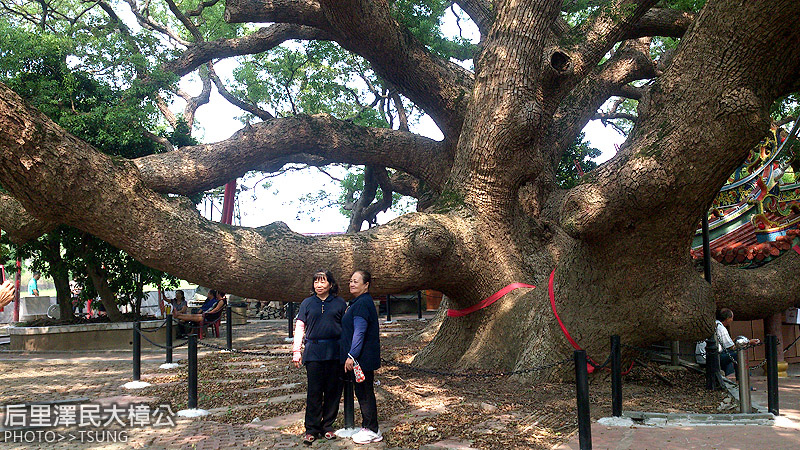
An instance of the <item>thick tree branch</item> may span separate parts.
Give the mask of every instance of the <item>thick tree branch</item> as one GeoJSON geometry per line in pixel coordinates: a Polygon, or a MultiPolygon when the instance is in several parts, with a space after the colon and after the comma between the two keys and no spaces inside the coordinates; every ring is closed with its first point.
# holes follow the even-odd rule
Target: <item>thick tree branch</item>
{"type": "Polygon", "coordinates": [[[481,41],[488,30],[494,18],[494,15],[491,2],[487,0],[456,0],[455,2],[463,11],[469,15],[478,28],[482,37],[481,41]]]}
{"type": "Polygon", "coordinates": [[[770,120],[769,109],[775,100],[789,92],[800,73],[800,59],[775,48],[789,48],[800,39],[800,30],[792,25],[793,18],[800,14],[800,3],[787,0],[762,4],[746,2],[739,4],[712,0],[707,3],[664,75],[657,80],[639,104],[639,120],[629,140],[611,162],[596,170],[597,182],[586,183],[574,189],[566,199],[561,221],[576,236],[587,236],[625,228],[632,223],[642,229],[655,222],[667,220],[674,225],[670,230],[678,242],[688,242],[697,222],[729,175],[767,131],[770,120]],[[706,126],[698,129],[697,118],[707,118],[706,126]],[[622,209],[626,218],[620,222],[622,209]]]}
{"type": "Polygon", "coordinates": [[[548,141],[557,143],[551,147],[553,151],[549,159],[555,168],[564,150],[574,142],[575,138],[588,122],[597,116],[599,107],[614,94],[622,91],[635,94],[636,88],[628,86],[630,82],[655,76],[655,65],[649,54],[650,38],[641,38],[636,40],[625,41],[609,60],[594,70],[593,76],[588,77],[578,84],[560,106],[554,115],[551,128],[548,132],[548,141]]]}
{"type": "Polygon", "coordinates": [[[656,36],[681,38],[696,17],[695,13],[664,8],[652,8],[645,13],[641,18],[629,28],[623,38],[625,40],[643,37],[652,37],[656,36]]]}
{"type": "Polygon", "coordinates": [[[737,320],[752,320],[767,317],[773,314],[782,312],[791,307],[800,307],[800,296],[798,292],[796,280],[800,267],[800,255],[790,251],[758,269],[743,270],[712,261],[712,283],[715,302],[718,308],[727,307],[735,311],[737,320]]]}
{"type": "Polygon", "coordinates": [[[575,29],[574,31],[584,38],[576,49],[573,60],[575,74],[580,78],[591,70],[592,66],[601,60],[606,53],[618,42],[622,40],[629,30],[642,19],[645,14],[658,0],[614,0],[603,4],[597,14],[592,16],[593,18],[575,29]]]}
{"type": "Polygon", "coordinates": [[[261,53],[269,50],[288,40],[296,39],[301,40],[330,40],[330,34],[321,30],[305,26],[279,23],[264,27],[247,36],[210,42],[203,42],[191,45],[176,59],[165,64],[162,69],[172,72],[180,76],[188,74],[203,64],[212,60],[244,55],[261,53]]]}
{"type": "Polygon", "coordinates": [[[637,116],[633,114],[628,113],[614,112],[597,112],[592,118],[592,120],[599,120],[622,119],[626,119],[634,122],[637,120],[637,116]]]}
{"type": "Polygon", "coordinates": [[[342,275],[362,266],[376,274],[372,291],[378,293],[407,291],[440,284],[432,267],[456,249],[448,228],[453,227],[446,217],[422,214],[408,215],[391,223],[359,234],[319,237],[307,237],[292,232],[282,223],[254,229],[227,226],[202,219],[190,201],[158,195],[144,185],[136,166],[125,160],[113,160],[63,131],[43,115],[28,108],[15,93],[0,84],[0,125],[5,131],[0,137],[0,176],[9,192],[22,201],[24,208],[41,219],[61,222],[94,235],[127,252],[142,263],[190,281],[209,285],[250,298],[299,300],[310,290],[307,279],[297,274],[312,273],[320,267],[330,268],[342,275]],[[399,264],[406,268],[401,273],[393,269],[399,264]],[[194,263],[185,264],[187,257],[194,263]],[[213,253],[214,258],[203,257],[213,253]]]}
{"type": "Polygon", "coordinates": [[[457,139],[463,122],[463,113],[469,99],[473,83],[472,75],[458,65],[436,58],[419,42],[405,30],[391,17],[388,2],[362,0],[340,1],[327,0],[319,2],[324,14],[321,18],[315,2],[275,2],[268,0],[233,0],[226,3],[226,20],[231,22],[254,21],[284,22],[310,25],[330,32],[341,46],[367,59],[379,75],[399,88],[402,93],[432,117],[447,139],[457,139]]]}
{"type": "Polygon", "coordinates": [[[319,0],[228,0],[226,4],[224,20],[231,23],[254,22],[269,22],[299,24],[319,28],[324,28],[329,24],[319,0]]]}
{"type": "Polygon", "coordinates": [[[452,163],[443,150],[443,144],[414,134],[394,130],[362,127],[324,115],[298,116],[273,119],[246,127],[235,134],[228,140],[216,143],[182,148],[172,152],[148,156],[134,160],[146,184],[158,192],[189,194],[218,186],[276,158],[284,158],[297,154],[312,154],[334,162],[380,165],[401,170],[423,179],[434,189],[441,189],[452,163]]]}
{"type": "Polygon", "coordinates": [[[577,84],[581,82],[591,73],[595,71],[597,66],[616,43],[624,39],[630,30],[658,0],[615,0],[603,3],[592,17],[581,25],[576,27],[560,38],[558,47],[552,49],[546,60],[554,78],[552,82],[553,95],[559,97],[570,90],[577,84]]]}
{"type": "Polygon", "coordinates": [[[16,199],[5,193],[0,193],[0,228],[4,231],[11,242],[17,244],[22,244],[32,239],[35,239],[44,234],[54,229],[57,225],[57,223],[39,220],[30,215],[16,199]]]}

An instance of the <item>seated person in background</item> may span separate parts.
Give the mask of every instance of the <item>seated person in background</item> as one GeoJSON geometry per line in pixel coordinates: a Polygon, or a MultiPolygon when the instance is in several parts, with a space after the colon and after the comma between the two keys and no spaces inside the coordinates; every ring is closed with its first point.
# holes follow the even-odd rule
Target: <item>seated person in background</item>
{"type": "MultiPolygon", "coordinates": [[[[720,369],[728,376],[735,373],[736,350],[736,346],[731,338],[727,328],[732,324],[734,315],[730,309],[726,308],[722,308],[717,313],[717,317],[714,338],[717,343],[720,360],[720,369]]],[[[706,346],[705,341],[699,341],[696,346],[696,359],[699,364],[706,364],[706,346]]],[[[760,343],[760,339],[749,339],[748,345],[756,345],[760,343]]]]}
{"type": "Polygon", "coordinates": [[[198,323],[209,322],[213,322],[220,318],[226,303],[225,299],[218,294],[215,290],[210,290],[206,300],[201,308],[201,313],[195,314],[178,313],[177,311],[173,311],[173,317],[185,321],[198,323]]]}
{"type": "MultiPolygon", "coordinates": [[[[169,299],[166,297],[163,290],[159,289],[158,293],[159,295],[159,305],[162,315],[166,317],[166,314],[171,314],[174,312],[185,314],[189,312],[188,306],[188,302],[186,301],[184,292],[180,290],[175,291],[175,298],[169,299]],[[169,312],[166,312],[166,303],[169,303],[170,307],[169,312]]],[[[177,321],[177,335],[179,338],[184,337],[187,333],[187,327],[185,323],[181,321],[177,321]]]]}
{"type": "Polygon", "coordinates": [[[3,283],[0,287],[0,308],[4,307],[10,303],[15,299],[15,282],[10,279],[3,283]]]}
{"type": "Polygon", "coordinates": [[[165,295],[163,290],[158,290],[159,298],[159,306],[163,316],[165,315],[166,305],[168,302],[171,306],[171,310],[169,313],[175,311],[179,313],[188,313],[188,302],[186,301],[184,292],[180,290],[175,291],[175,298],[169,300],[165,295]]]}

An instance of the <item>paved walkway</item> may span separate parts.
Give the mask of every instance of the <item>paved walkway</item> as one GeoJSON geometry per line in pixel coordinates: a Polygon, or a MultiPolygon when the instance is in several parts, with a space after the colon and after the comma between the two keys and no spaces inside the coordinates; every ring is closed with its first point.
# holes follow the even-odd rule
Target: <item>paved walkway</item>
{"type": "MultiPolygon", "coordinates": [[[[649,450],[672,449],[789,450],[800,450],[800,373],[793,376],[779,379],[779,411],[781,416],[777,418],[772,426],[758,425],[708,425],[686,426],[606,426],[593,421],[591,428],[592,446],[593,450],[649,450]]],[[[767,403],[766,376],[751,376],[751,385],[757,389],[750,395],[753,406],[762,406],[765,412],[767,403]]],[[[579,439],[576,434],[569,442],[556,448],[555,450],[580,450],[579,439]]]]}
{"type": "MultiPolygon", "coordinates": [[[[156,400],[139,391],[126,389],[121,386],[131,380],[131,351],[25,353],[5,351],[0,347],[0,439],[4,449],[44,448],[49,449],[235,449],[304,448],[297,434],[302,430],[303,413],[293,411],[245,424],[230,425],[216,418],[237,407],[219,409],[212,420],[176,418],[174,426],[144,426],[129,428],[100,427],[101,434],[79,433],[83,428],[50,428],[68,437],[62,442],[24,442],[35,435],[14,436],[5,432],[7,405],[58,402],[62,405],[100,404],[106,411],[113,405],[130,411],[130,405],[150,405],[156,400]]],[[[614,427],[592,423],[593,449],[608,449],[800,449],[800,376],[780,379],[781,416],[773,426],[724,426],[648,427],[640,426],[614,427]]],[[[286,321],[250,321],[251,323],[234,328],[236,347],[268,345],[276,351],[288,351],[289,345],[283,341],[287,330],[286,321]]],[[[268,369],[256,362],[236,361],[228,363],[245,377],[272,378],[272,383],[264,383],[248,391],[252,395],[275,392],[267,401],[273,403],[298,401],[304,397],[290,381],[274,381],[286,377],[267,373],[268,369]]],[[[157,369],[164,361],[163,351],[145,351],[142,356],[142,379],[166,386],[179,383],[170,379],[170,373],[157,369]]],[[[360,447],[349,440],[341,439],[334,441],[316,441],[312,449],[388,448],[384,442],[360,447]]],[[[424,450],[471,450],[469,442],[444,440],[421,447],[424,450]]],[[[385,427],[437,414],[441,412],[419,410],[382,422],[385,427]]],[[[766,406],[766,379],[761,375],[752,378],[756,390],[752,397],[753,404],[766,406]]],[[[557,450],[580,449],[577,435],[557,450]]],[[[186,360],[186,346],[174,351],[174,361],[186,360]]],[[[224,333],[222,338],[207,338],[204,342],[225,346],[224,333]]],[[[211,348],[199,347],[200,356],[215,353],[211,348]]],[[[388,332],[403,332],[401,323],[397,329],[388,332]]],[[[238,380],[218,380],[232,383],[238,380]]]]}
{"type": "MultiPolygon", "coordinates": [[[[149,418],[150,426],[119,427],[115,424],[99,427],[26,427],[13,426],[16,415],[6,405],[26,405],[28,425],[33,419],[31,412],[36,403],[52,405],[47,407],[55,418],[55,412],[74,404],[79,408],[90,403],[100,405],[100,421],[113,420],[111,409],[118,408],[125,411],[121,416],[134,410],[137,405],[146,405],[153,411],[155,398],[146,396],[142,391],[127,389],[122,386],[133,378],[130,350],[89,352],[81,351],[36,353],[3,350],[0,346],[0,441],[3,449],[177,449],[237,449],[304,448],[298,434],[302,430],[303,412],[295,412],[249,423],[233,425],[215,419],[237,409],[237,406],[211,409],[213,417],[202,420],[174,417],[174,425],[155,426],[149,418]],[[12,423],[7,422],[7,415],[11,417],[12,423]]],[[[285,320],[251,320],[248,324],[234,327],[235,348],[267,345],[273,352],[288,352],[291,344],[284,342],[288,327],[285,320]]],[[[176,384],[159,366],[165,362],[163,350],[142,350],[141,380],[163,385],[176,384]]],[[[266,396],[269,405],[304,400],[306,394],[291,391],[299,384],[273,380],[286,378],[280,374],[272,380],[278,387],[249,389],[251,395],[273,391],[290,392],[286,395],[266,396]]],[[[267,377],[272,369],[257,361],[235,361],[227,363],[244,377],[267,377]]],[[[388,446],[383,442],[360,447],[348,439],[314,442],[313,449],[347,449],[358,448],[384,449],[388,446]]],[[[470,450],[467,443],[444,441],[435,445],[422,447],[428,450],[451,448],[470,450]]],[[[425,416],[426,411],[384,421],[383,426],[390,427],[400,421],[425,416]]],[[[187,360],[187,347],[183,346],[174,351],[173,361],[187,360]]],[[[203,342],[225,347],[224,331],[221,338],[206,338],[203,342]]],[[[200,358],[218,351],[200,346],[198,352],[200,358]]],[[[402,320],[395,319],[397,330],[385,330],[390,333],[402,331],[402,320]]],[[[241,380],[214,380],[218,383],[234,383],[241,380]]],[[[124,423],[130,417],[122,417],[124,423]]]]}

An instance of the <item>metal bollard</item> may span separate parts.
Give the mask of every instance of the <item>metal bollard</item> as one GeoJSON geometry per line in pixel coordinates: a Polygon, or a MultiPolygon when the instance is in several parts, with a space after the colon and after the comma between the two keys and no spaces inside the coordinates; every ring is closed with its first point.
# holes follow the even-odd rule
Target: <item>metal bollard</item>
{"type": "Polygon", "coordinates": [[[421,291],[418,291],[417,293],[418,305],[418,319],[422,319],[422,295],[421,291]]]}
{"type": "Polygon", "coordinates": [[[294,304],[293,302],[289,302],[287,306],[287,310],[288,328],[289,338],[293,338],[294,336],[293,330],[294,318],[294,304]]]}
{"type": "Polygon", "coordinates": [[[351,429],[355,427],[354,404],[354,390],[353,381],[349,375],[345,374],[343,397],[344,405],[344,428],[351,429]]]}
{"type": "Polygon", "coordinates": [[[612,376],[611,380],[612,398],[612,416],[617,417],[621,417],[622,411],[622,396],[621,365],[621,360],[620,337],[617,335],[611,335],[611,366],[612,376]]]}
{"type": "Polygon", "coordinates": [[[165,339],[166,354],[165,363],[169,364],[173,362],[173,348],[172,350],[173,340],[172,338],[173,334],[173,328],[172,317],[166,317],[166,341],[165,339]]]}
{"type": "Polygon", "coordinates": [[[141,363],[141,347],[140,324],[137,320],[133,324],[133,381],[140,381],[141,363]]]}
{"type": "Polygon", "coordinates": [[[673,366],[680,366],[680,360],[679,356],[680,352],[680,341],[670,341],[670,346],[671,360],[670,364],[673,366]]]}
{"type": "Polygon", "coordinates": [[[232,314],[233,314],[231,305],[227,303],[226,310],[227,317],[226,324],[226,330],[227,350],[230,351],[232,350],[232,326],[233,318],[232,314]]]}
{"type": "Polygon", "coordinates": [[[722,387],[718,380],[720,368],[719,356],[717,344],[713,337],[705,340],[706,344],[706,388],[710,390],[716,390],[722,387]]]}
{"type": "Polygon", "coordinates": [[[773,335],[767,335],[765,339],[766,347],[767,382],[768,404],[768,411],[776,416],[779,416],[779,399],[778,382],[777,357],[778,355],[777,336],[773,335]]]}
{"type": "Polygon", "coordinates": [[[392,322],[391,313],[391,299],[390,295],[387,294],[386,299],[386,323],[390,323],[392,322]]]}
{"type": "Polygon", "coordinates": [[[188,337],[188,409],[197,409],[197,335],[191,333],[188,337]]]}
{"type": "MultiPolygon", "coordinates": [[[[739,385],[740,407],[740,412],[746,414],[752,412],[748,361],[747,351],[741,348],[737,350],[737,367],[736,367],[739,385]]],[[[737,346],[746,346],[749,340],[743,336],[739,336],[734,341],[737,346]]]]}
{"type": "Polygon", "coordinates": [[[576,350],[574,353],[576,380],[576,393],[578,417],[579,437],[579,446],[580,450],[592,450],[589,397],[588,382],[587,359],[585,350],[576,350]]]}

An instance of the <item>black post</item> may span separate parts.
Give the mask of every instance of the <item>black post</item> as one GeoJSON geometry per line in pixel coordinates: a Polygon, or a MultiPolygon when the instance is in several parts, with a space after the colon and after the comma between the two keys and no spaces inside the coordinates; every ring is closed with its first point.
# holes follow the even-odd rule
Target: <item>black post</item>
{"type": "Polygon", "coordinates": [[[197,409],[197,335],[191,333],[188,337],[188,409],[197,409]]]}
{"type": "Polygon", "coordinates": [[[355,428],[354,409],[354,389],[352,377],[346,373],[345,378],[343,395],[344,405],[344,428],[349,429],[355,428]]]}
{"type": "Polygon", "coordinates": [[[173,340],[172,338],[173,334],[173,328],[172,317],[168,316],[166,319],[166,337],[165,341],[166,353],[165,363],[173,363],[173,348],[172,350],[173,340]]]}
{"type": "Polygon", "coordinates": [[[232,325],[233,319],[232,314],[233,314],[231,305],[227,303],[226,310],[227,317],[226,324],[226,330],[227,350],[230,351],[232,350],[232,325]]]}
{"type": "Polygon", "coordinates": [[[294,336],[293,331],[294,311],[294,302],[289,302],[287,306],[287,310],[288,328],[289,338],[293,338],[294,336]]]}
{"type": "Polygon", "coordinates": [[[577,349],[574,353],[576,380],[576,391],[578,418],[579,434],[579,446],[580,450],[592,450],[589,397],[587,362],[586,351],[577,349]]]}
{"type": "Polygon", "coordinates": [[[417,292],[418,304],[418,319],[422,319],[422,296],[421,291],[419,291],[417,292]]]}
{"type": "Polygon", "coordinates": [[[778,382],[777,359],[778,353],[777,336],[773,335],[766,335],[766,353],[767,377],[768,411],[776,416],[779,415],[779,401],[778,382]]]}
{"type": "Polygon", "coordinates": [[[387,316],[386,317],[386,321],[387,323],[392,322],[391,313],[391,304],[390,295],[386,294],[386,312],[387,316]]]}
{"type": "Polygon", "coordinates": [[[702,219],[702,232],[703,242],[704,276],[707,282],[711,283],[710,243],[709,234],[709,230],[708,217],[707,213],[704,213],[702,219]]]}
{"type": "Polygon", "coordinates": [[[721,387],[718,380],[720,365],[718,349],[716,341],[712,337],[705,340],[706,344],[706,387],[710,390],[715,390],[721,387]]]}
{"type": "Polygon", "coordinates": [[[621,366],[621,360],[620,337],[617,335],[611,335],[611,362],[612,376],[611,380],[612,398],[612,416],[617,417],[621,417],[622,411],[622,397],[621,366]]]}
{"type": "Polygon", "coordinates": [[[141,347],[140,324],[137,320],[133,324],[133,381],[140,381],[141,365],[141,347]]]}

